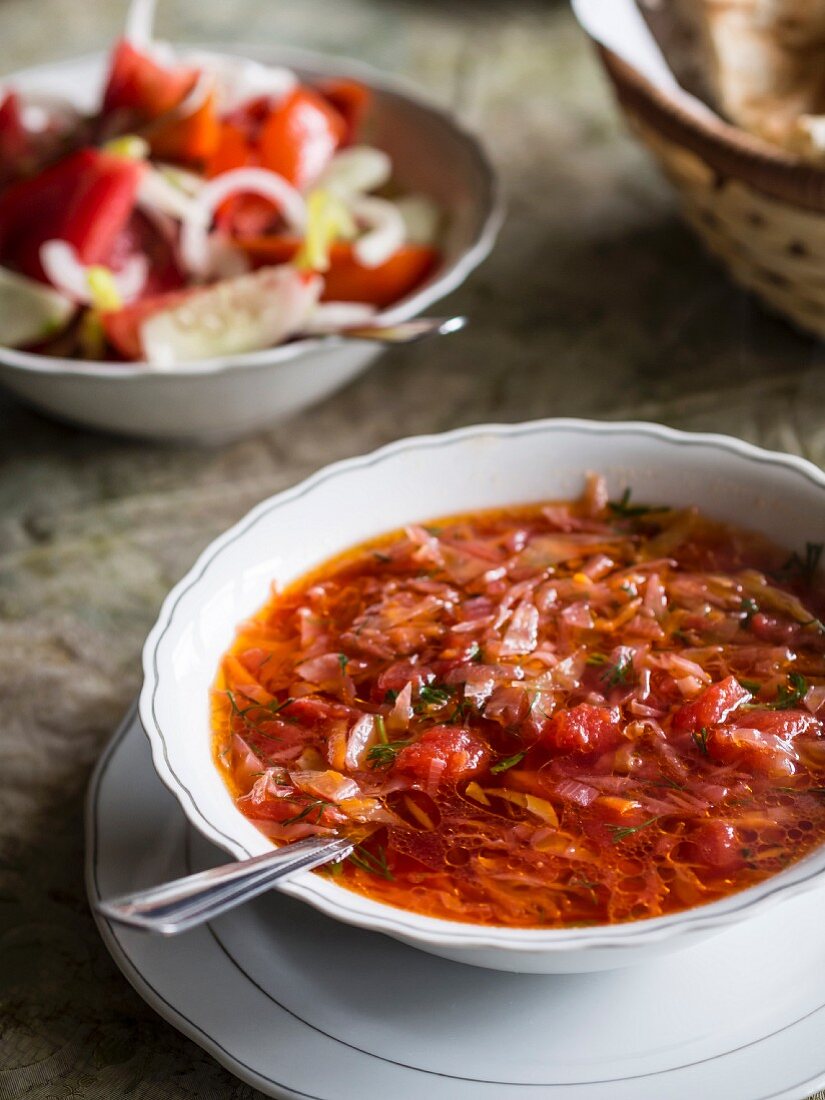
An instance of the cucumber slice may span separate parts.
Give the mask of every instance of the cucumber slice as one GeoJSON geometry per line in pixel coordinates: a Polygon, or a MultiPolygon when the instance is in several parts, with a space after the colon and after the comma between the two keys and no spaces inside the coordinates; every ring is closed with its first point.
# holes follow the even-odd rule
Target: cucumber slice
{"type": "Polygon", "coordinates": [[[243,353],[273,346],[301,331],[319,298],[323,283],[320,277],[301,272],[288,265],[265,268],[200,289],[175,306],[152,313],[140,326],[141,343],[147,360],[159,369],[183,362],[243,353]]]}
{"type": "Polygon", "coordinates": [[[38,343],[58,333],[68,324],[76,309],[75,304],[63,295],[50,287],[4,268],[0,268],[0,345],[15,347],[38,343]]]}

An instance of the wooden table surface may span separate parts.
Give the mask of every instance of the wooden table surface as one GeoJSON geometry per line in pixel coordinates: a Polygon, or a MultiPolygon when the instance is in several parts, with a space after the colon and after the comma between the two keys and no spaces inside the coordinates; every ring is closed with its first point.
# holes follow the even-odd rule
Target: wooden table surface
{"type": "MultiPolygon", "coordinates": [[[[109,960],[88,913],[82,883],[84,789],[94,760],[139,687],[139,650],[164,595],[208,541],[256,502],[333,460],[362,452],[397,437],[483,421],[516,421],[550,414],[656,420],[684,428],[725,432],[825,463],[823,348],[763,312],[724,278],[677,219],[670,191],[622,128],[596,62],[563,3],[516,0],[162,0],[159,32],[180,40],[278,42],[349,54],[416,80],[485,136],[508,193],[509,217],[494,255],[448,305],[473,319],[467,334],[387,354],[377,367],[330,401],[264,433],[219,449],[175,448],[121,441],[50,422],[0,394],[0,934],[0,1098],[167,1099],[257,1097],[146,1008],[109,960]]],[[[1,0],[0,72],[101,47],[118,33],[126,0],[1,0]]]]}

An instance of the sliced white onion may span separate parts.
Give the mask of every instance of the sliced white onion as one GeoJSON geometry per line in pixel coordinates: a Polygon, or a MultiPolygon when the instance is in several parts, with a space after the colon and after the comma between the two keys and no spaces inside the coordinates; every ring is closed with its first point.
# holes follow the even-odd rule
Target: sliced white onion
{"type": "Polygon", "coordinates": [[[363,798],[363,792],[356,781],[333,770],[322,771],[314,770],[290,771],[290,778],[295,786],[300,789],[328,801],[337,803],[350,799],[363,798]]]}
{"type": "Polygon", "coordinates": [[[816,714],[825,704],[825,685],[815,685],[810,687],[804,698],[804,705],[811,713],[816,714]]]}
{"type": "Polygon", "coordinates": [[[307,335],[325,335],[371,323],[377,312],[375,307],[365,303],[353,302],[326,302],[318,305],[308,319],[302,331],[307,335]]]}
{"type": "MultiPolygon", "coordinates": [[[[90,268],[81,262],[74,247],[68,242],[57,239],[46,241],[40,248],[40,260],[47,278],[54,287],[78,303],[87,304],[92,303],[92,295],[88,277],[90,268]]],[[[135,254],[127,259],[121,270],[112,273],[114,284],[123,302],[128,303],[140,295],[147,281],[149,265],[147,257],[142,254],[135,254]]]]}
{"type": "Polygon", "coordinates": [[[145,287],[149,272],[149,264],[148,257],[140,252],[128,257],[120,271],[112,272],[115,285],[123,302],[128,303],[138,298],[145,287]]]}
{"type": "Polygon", "coordinates": [[[144,48],[149,46],[152,41],[152,36],[156,4],[156,0],[131,0],[127,14],[124,33],[124,37],[136,48],[144,48]]]}
{"type": "Polygon", "coordinates": [[[394,203],[404,222],[407,242],[421,245],[434,245],[438,239],[442,216],[442,211],[438,204],[428,196],[421,194],[409,194],[396,199],[394,203]]]}
{"type": "Polygon", "coordinates": [[[74,248],[67,242],[55,239],[44,242],[40,249],[40,261],[47,279],[57,289],[77,302],[87,303],[90,299],[90,290],[85,266],[81,264],[74,248]]]}
{"type": "Polygon", "coordinates": [[[335,154],[330,163],[317,182],[317,186],[331,191],[344,198],[366,193],[382,187],[390,180],[392,172],[392,162],[388,154],[377,148],[362,145],[349,147],[335,154]]]}
{"type": "Polygon", "coordinates": [[[353,245],[356,260],[363,266],[369,268],[376,268],[387,262],[404,243],[406,238],[404,221],[396,206],[390,201],[372,196],[359,196],[353,200],[351,207],[352,212],[360,224],[368,230],[353,245]]]}
{"type": "Polygon", "coordinates": [[[278,208],[291,229],[302,234],[306,223],[306,206],[300,193],[278,174],[262,168],[249,167],[235,169],[221,174],[204,186],[189,213],[182,223],[181,242],[181,255],[185,268],[196,276],[205,277],[210,274],[209,232],[215,211],[227,198],[240,193],[255,194],[271,200],[278,208]]]}
{"type": "Polygon", "coordinates": [[[140,207],[147,210],[155,210],[181,221],[197,216],[194,209],[195,201],[193,196],[173,182],[166,173],[147,164],[140,181],[137,200],[140,207]]]}
{"type": "Polygon", "coordinates": [[[356,722],[349,732],[345,757],[345,766],[352,771],[365,766],[367,751],[375,735],[375,721],[372,715],[364,714],[356,722]]]}
{"type": "Polygon", "coordinates": [[[234,110],[249,100],[265,96],[278,102],[291,92],[297,83],[297,75],[285,68],[268,66],[247,58],[228,56],[205,51],[186,53],[186,60],[199,67],[212,78],[217,98],[217,109],[221,115],[234,110]]]}

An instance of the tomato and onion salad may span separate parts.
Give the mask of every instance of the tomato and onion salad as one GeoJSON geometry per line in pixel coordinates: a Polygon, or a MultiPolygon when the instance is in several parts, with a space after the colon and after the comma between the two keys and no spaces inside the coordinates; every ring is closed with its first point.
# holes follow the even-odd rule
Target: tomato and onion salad
{"type": "Polygon", "coordinates": [[[368,88],[349,78],[306,84],[288,70],[206,53],[178,57],[168,46],[137,46],[123,39],[112,52],[98,110],[87,117],[63,102],[5,89],[0,98],[0,343],[65,356],[149,361],[160,367],[198,357],[256,350],[286,340],[365,322],[421,285],[439,264],[440,208],[426,196],[401,192],[388,154],[367,144],[372,96],[368,88]],[[273,268],[282,268],[293,284],[279,305],[280,316],[261,319],[273,268]],[[147,321],[160,313],[154,339],[145,339],[147,321]],[[30,304],[30,324],[20,322],[20,301],[30,304]]]}
{"type": "Polygon", "coordinates": [[[510,927],[567,927],[655,917],[719,899],[775,874],[825,839],[825,588],[817,571],[821,546],[789,555],[757,535],[706,519],[697,510],[638,506],[628,494],[609,503],[602,479],[592,478],[582,500],[477,513],[409,527],[350,550],[286,588],[243,626],[221,664],[212,697],[214,757],[241,812],[277,843],[344,830],[360,842],[351,859],[320,872],[373,899],[435,917],[510,927]]]}

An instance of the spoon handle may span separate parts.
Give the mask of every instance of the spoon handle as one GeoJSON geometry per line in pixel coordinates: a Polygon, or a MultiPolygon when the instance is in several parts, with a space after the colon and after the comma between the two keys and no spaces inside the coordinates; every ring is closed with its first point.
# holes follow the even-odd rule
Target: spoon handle
{"type": "Polygon", "coordinates": [[[151,888],[105,901],[100,900],[95,903],[96,910],[108,920],[165,935],[173,935],[205,922],[259,895],[287,876],[347,857],[355,847],[354,841],[340,837],[311,837],[245,860],[221,865],[151,888]]]}
{"type": "Polygon", "coordinates": [[[421,317],[399,322],[389,325],[364,325],[337,330],[336,335],[346,340],[368,341],[390,345],[413,343],[431,336],[440,335],[448,335],[464,328],[467,323],[467,318],[460,316],[444,318],[421,317]]]}

